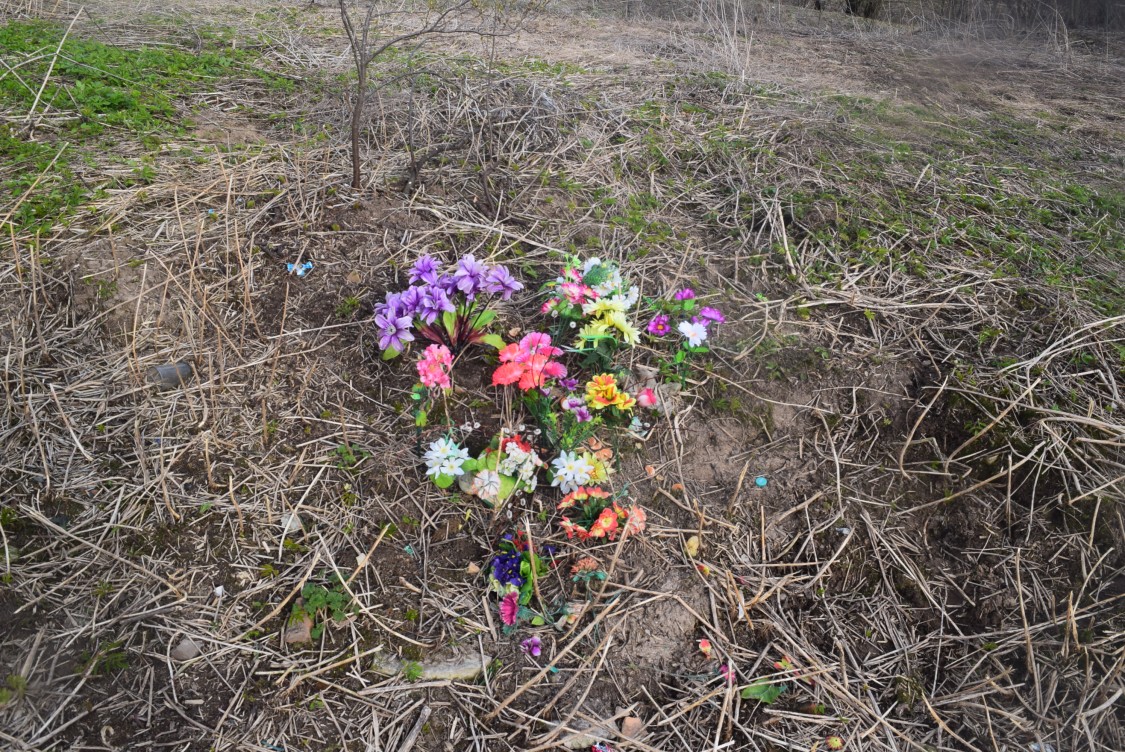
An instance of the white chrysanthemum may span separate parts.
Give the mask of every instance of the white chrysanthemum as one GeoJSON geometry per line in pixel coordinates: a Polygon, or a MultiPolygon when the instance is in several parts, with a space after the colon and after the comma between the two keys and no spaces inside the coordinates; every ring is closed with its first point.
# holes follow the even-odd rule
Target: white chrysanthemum
{"type": "Polygon", "coordinates": [[[590,270],[597,266],[602,264],[601,258],[596,257],[591,257],[584,262],[583,269],[583,276],[591,271],[590,270]]]}

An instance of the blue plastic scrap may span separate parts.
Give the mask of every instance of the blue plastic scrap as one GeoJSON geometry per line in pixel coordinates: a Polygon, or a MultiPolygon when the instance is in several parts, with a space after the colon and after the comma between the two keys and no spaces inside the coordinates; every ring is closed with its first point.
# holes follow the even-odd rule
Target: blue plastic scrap
{"type": "Polygon", "coordinates": [[[764,488],[767,486],[768,482],[767,478],[764,476],[759,476],[755,478],[755,485],[760,488],[764,488]]]}
{"type": "Polygon", "coordinates": [[[311,261],[307,261],[300,264],[296,264],[291,262],[287,263],[287,271],[291,274],[295,272],[298,277],[303,277],[313,269],[313,264],[311,261]]]}

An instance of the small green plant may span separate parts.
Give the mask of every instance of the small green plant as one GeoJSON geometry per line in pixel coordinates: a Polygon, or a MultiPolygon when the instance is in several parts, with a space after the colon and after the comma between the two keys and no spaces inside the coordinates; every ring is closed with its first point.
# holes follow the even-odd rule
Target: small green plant
{"type": "Polygon", "coordinates": [[[303,603],[295,603],[292,609],[290,621],[292,623],[308,617],[317,622],[310,633],[314,640],[322,635],[328,618],[336,622],[342,622],[350,615],[358,611],[349,593],[344,589],[343,584],[334,572],[327,577],[330,587],[315,583],[308,583],[302,588],[301,595],[303,603]]]}
{"type": "Polygon", "coordinates": [[[114,588],[112,584],[105,580],[103,580],[98,582],[93,591],[96,598],[101,599],[106,597],[113,593],[114,588]]]}
{"type": "Polygon", "coordinates": [[[81,663],[83,671],[88,671],[91,676],[99,676],[122,670],[128,667],[128,657],[123,648],[124,643],[120,641],[114,641],[109,643],[102,649],[91,655],[87,653],[81,663]]]}
{"type": "Polygon", "coordinates": [[[337,306],[335,312],[336,317],[340,319],[350,319],[358,309],[360,305],[360,299],[356,296],[347,296],[337,306]]]}
{"type": "Polygon", "coordinates": [[[6,678],[4,687],[0,687],[0,707],[4,707],[10,703],[17,702],[22,699],[26,694],[28,683],[26,678],[19,674],[9,674],[6,678]]]}
{"type": "Polygon", "coordinates": [[[424,670],[423,666],[418,661],[410,661],[403,664],[402,669],[402,674],[405,680],[412,682],[419,680],[423,676],[424,670]]]}
{"type": "Polygon", "coordinates": [[[350,444],[346,443],[338,446],[333,451],[337,458],[336,465],[340,470],[352,471],[364,459],[371,456],[370,453],[365,450],[357,448],[350,444]]]}

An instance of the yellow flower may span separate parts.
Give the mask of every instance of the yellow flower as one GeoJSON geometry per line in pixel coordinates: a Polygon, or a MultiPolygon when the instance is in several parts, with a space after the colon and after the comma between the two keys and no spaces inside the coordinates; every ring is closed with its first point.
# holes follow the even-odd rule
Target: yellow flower
{"type": "Polygon", "coordinates": [[[623,312],[609,312],[602,319],[606,324],[615,328],[621,332],[622,338],[626,344],[635,345],[639,338],[639,330],[630,323],[623,312]]]}
{"type": "Polygon", "coordinates": [[[619,410],[624,411],[632,409],[636,403],[636,399],[624,392],[618,392],[614,404],[619,410]]]}
{"type": "Polygon", "coordinates": [[[626,308],[624,300],[616,296],[609,298],[601,298],[587,303],[583,305],[583,314],[586,316],[595,316],[599,314],[613,312],[624,312],[626,308]]]}
{"type": "Polygon", "coordinates": [[[612,374],[605,373],[596,376],[587,384],[586,391],[587,402],[593,409],[602,409],[616,404],[620,396],[615,378],[612,374]]]}

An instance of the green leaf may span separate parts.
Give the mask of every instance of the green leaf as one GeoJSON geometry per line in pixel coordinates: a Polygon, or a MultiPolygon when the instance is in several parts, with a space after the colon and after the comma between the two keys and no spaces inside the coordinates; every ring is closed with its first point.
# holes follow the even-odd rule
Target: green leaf
{"type": "Polygon", "coordinates": [[[382,360],[387,361],[392,360],[400,354],[400,351],[394,348],[389,348],[382,352],[382,360]]]}
{"type": "Polygon", "coordinates": [[[676,355],[674,357],[673,362],[678,364],[683,362],[686,356],[685,351],[681,349],[677,351],[676,355]]]}
{"type": "Polygon", "coordinates": [[[543,617],[539,615],[536,615],[531,618],[530,623],[534,626],[542,626],[546,623],[543,617]]]}
{"type": "Polygon", "coordinates": [[[451,487],[455,481],[455,477],[443,474],[439,474],[434,476],[433,480],[438,487],[444,489],[451,487]]]}
{"type": "Polygon", "coordinates": [[[506,344],[500,335],[496,334],[487,334],[481,337],[481,342],[498,350],[506,346],[506,344]]]}
{"type": "Polygon", "coordinates": [[[468,473],[474,472],[480,469],[480,463],[478,459],[473,458],[469,458],[462,463],[462,468],[468,473]]]}
{"type": "Polygon", "coordinates": [[[418,427],[425,427],[427,424],[427,411],[423,410],[418,410],[415,415],[415,425],[418,427]]]}
{"type": "Polygon", "coordinates": [[[445,329],[451,336],[455,330],[456,322],[456,313],[451,311],[445,311],[442,316],[442,324],[445,329]]]}
{"type": "Polygon", "coordinates": [[[763,679],[759,679],[743,689],[740,696],[744,699],[754,699],[765,704],[771,704],[777,700],[789,687],[785,684],[773,684],[763,679]]]}
{"type": "Polygon", "coordinates": [[[494,310],[487,310],[474,319],[475,328],[479,330],[485,328],[496,318],[497,312],[494,310]]]}
{"type": "Polygon", "coordinates": [[[515,478],[507,475],[500,475],[500,489],[497,497],[499,502],[505,501],[516,490],[517,482],[515,478]]]}

